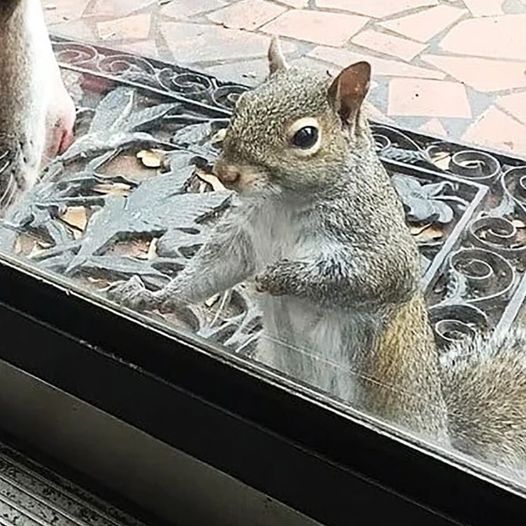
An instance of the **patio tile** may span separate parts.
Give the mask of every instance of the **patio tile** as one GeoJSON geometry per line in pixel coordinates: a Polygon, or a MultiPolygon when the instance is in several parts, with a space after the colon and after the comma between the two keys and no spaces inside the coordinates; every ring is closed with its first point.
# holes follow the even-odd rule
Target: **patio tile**
{"type": "Polygon", "coordinates": [[[452,53],[506,59],[526,60],[526,14],[519,15],[509,15],[498,17],[491,17],[463,20],[451,29],[441,42],[440,47],[444,50],[452,53]]]}
{"type": "Polygon", "coordinates": [[[368,19],[364,17],[344,14],[330,13],[318,11],[302,10],[291,10],[283,14],[262,28],[263,31],[272,34],[276,34],[288,37],[320,44],[335,46],[340,46],[344,44],[366,24],[368,19]]]}
{"type": "Polygon", "coordinates": [[[307,8],[309,4],[309,0],[279,0],[279,4],[284,4],[291,7],[299,9],[306,8],[307,8]]]}
{"type": "Polygon", "coordinates": [[[496,101],[496,104],[505,110],[519,120],[524,124],[526,124],[526,92],[520,92],[522,93],[517,93],[499,97],[496,101]]]}
{"type": "Polygon", "coordinates": [[[207,17],[212,21],[218,23],[228,28],[232,28],[250,30],[254,30],[280,15],[288,9],[277,5],[277,4],[264,0],[242,0],[214,12],[207,17]]]}
{"type": "Polygon", "coordinates": [[[375,121],[380,122],[387,124],[395,124],[395,121],[389,117],[370,101],[365,102],[365,113],[368,119],[375,121]]]}
{"type": "Polygon", "coordinates": [[[149,39],[131,43],[125,43],[118,47],[136,55],[143,56],[153,58],[159,58],[159,53],[155,41],[152,39],[149,39]]]}
{"type": "Polygon", "coordinates": [[[500,15],[504,14],[502,7],[505,1],[506,0],[462,0],[466,6],[470,11],[472,15],[477,17],[482,16],[487,16],[500,15]]]}
{"type": "Polygon", "coordinates": [[[419,79],[392,79],[389,84],[388,107],[388,116],[420,116],[437,117],[468,118],[472,116],[469,102],[464,85],[455,82],[419,79]]]}
{"type": "Polygon", "coordinates": [[[253,31],[284,35],[283,47],[295,65],[303,65],[336,73],[339,69],[359,60],[369,60],[379,83],[369,98],[373,103],[373,119],[406,125],[411,123],[424,133],[460,140],[459,132],[471,124],[464,134],[467,141],[508,150],[526,149],[526,45],[526,1],[517,0],[252,0],[42,0],[46,19],[51,31],[66,37],[88,41],[106,40],[117,48],[148,57],[165,59],[202,68],[222,79],[253,85],[262,81],[267,75],[266,55],[270,37],[253,31]],[[460,126],[458,119],[470,119],[472,108],[486,108],[488,95],[483,94],[523,88],[522,92],[500,94],[489,110],[460,126]],[[439,43],[441,51],[424,52],[425,46],[440,32],[446,32],[439,43]],[[150,29],[154,19],[160,39],[150,29]],[[295,45],[289,38],[301,40],[307,44],[295,45]],[[465,85],[475,90],[468,99],[465,85]],[[299,54],[298,49],[309,51],[306,55],[299,54]],[[377,25],[364,27],[370,21],[377,25]]]}
{"type": "Polygon", "coordinates": [[[45,19],[48,24],[60,23],[71,20],[77,20],[81,18],[90,0],[60,0],[60,2],[48,0],[44,0],[43,4],[45,19]]]}
{"type": "Polygon", "coordinates": [[[381,53],[405,60],[411,60],[421,52],[427,46],[402,38],[393,36],[373,30],[367,30],[358,34],[352,39],[352,43],[381,53]]]}
{"type": "Polygon", "coordinates": [[[248,60],[244,60],[237,62],[208,67],[206,69],[207,72],[221,79],[236,82],[252,86],[258,85],[268,76],[268,59],[263,58],[248,60]]]}
{"type": "Polygon", "coordinates": [[[79,39],[86,42],[91,42],[95,40],[95,36],[89,24],[84,20],[78,20],[74,21],[70,21],[57,24],[49,24],[50,31],[54,34],[73,39],[79,39]]]}
{"type": "Polygon", "coordinates": [[[439,119],[433,118],[428,121],[423,125],[418,128],[418,131],[424,134],[428,134],[429,135],[444,138],[448,136],[447,132],[442,123],[439,119]]]}
{"type": "MultiPolygon", "coordinates": [[[[235,29],[228,29],[213,25],[172,22],[163,22],[161,26],[161,31],[173,56],[174,60],[181,63],[206,62],[222,60],[255,58],[266,56],[270,40],[268,36],[257,34],[235,29]]],[[[287,42],[282,42],[284,53],[289,53],[295,50],[295,45],[287,42]]]]}
{"type": "Polygon", "coordinates": [[[316,0],[316,6],[319,8],[325,8],[346,11],[353,13],[369,16],[375,18],[384,18],[412,9],[422,7],[435,6],[438,4],[437,0],[342,0],[316,0]]]}
{"type": "Polygon", "coordinates": [[[180,19],[184,19],[226,6],[227,5],[225,1],[221,0],[177,0],[169,3],[160,9],[160,13],[168,17],[180,19]]]}
{"type": "Polygon", "coordinates": [[[423,42],[428,42],[431,38],[444,30],[455,22],[467,12],[454,6],[443,5],[439,5],[414,14],[380,23],[379,25],[385,28],[400,34],[408,38],[423,42]]]}
{"type": "Polygon", "coordinates": [[[363,54],[342,49],[337,49],[328,47],[318,46],[311,51],[307,56],[313,58],[335,64],[341,67],[345,67],[353,63],[364,60],[370,63],[373,69],[373,76],[387,76],[406,77],[436,79],[441,79],[445,78],[445,74],[441,72],[404,63],[393,60],[389,60],[363,54]]]}
{"type": "Polygon", "coordinates": [[[480,58],[466,57],[457,57],[441,55],[424,55],[420,58],[426,62],[433,65],[449,74],[457,80],[481,92],[489,92],[522,87],[526,87],[526,62],[511,62],[480,58]]]}
{"type": "Polygon", "coordinates": [[[157,4],[156,0],[97,0],[88,11],[99,16],[115,17],[113,18],[128,16],[134,12],[152,5],[157,4]]]}
{"type": "Polygon", "coordinates": [[[325,70],[326,71],[333,75],[337,74],[341,69],[341,67],[335,64],[329,64],[325,62],[319,61],[309,56],[304,56],[302,57],[291,61],[291,65],[295,67],[303,67],[307,69],[325,70]]]}
{"type": "Polygon", "coordinates": [[[143,39],[147,38],[150,32],[151,22],[151,14],[140,14],[97,23],[97,30],[101,40],[120,40],[143,39]]]}
{"type": "Polygon", "coordinates": [[[471,125],[463,136],[461,140],[468,142],[505,151],[526,153],[526,126],[509,116],[499,109],[492,105],[476,122],[471,125]]]}

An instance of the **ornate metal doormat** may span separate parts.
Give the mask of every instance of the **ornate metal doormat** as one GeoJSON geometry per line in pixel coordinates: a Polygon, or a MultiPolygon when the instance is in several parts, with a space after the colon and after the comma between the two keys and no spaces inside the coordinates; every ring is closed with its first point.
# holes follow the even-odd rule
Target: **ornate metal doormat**
{"type": "MultiPolygon", "coordinates": [[[[49,166],[39,183],[0,228],[0,250],[27,258],[38,267],[64,275],[98,293],[115,281],[138,275],[152,288],[160,288],[194,255],[220,214],[228,207],[232,196],[209,171],[221,142],[221,131],[226,125],[238,95],[249,88],[237,84],[221,82],[207,75],[162,62],[55,38],[53,46],[78,109],[77,140],[68,152],[49,166]]],[[[410,228],[420,247],[425,287],[437,337],[444,344],[478,328],[509,327],[524,311],[526,285],[526,161],[466,147],[376,123],[374,129],[379,152],[404,203],[410,228]]],[[[249,354],[259,331],[259,316],[248,284],[220,297],[210,299],[205,305],[162,316],[171,324],[223,344],[238,353],[249,354]]]]}

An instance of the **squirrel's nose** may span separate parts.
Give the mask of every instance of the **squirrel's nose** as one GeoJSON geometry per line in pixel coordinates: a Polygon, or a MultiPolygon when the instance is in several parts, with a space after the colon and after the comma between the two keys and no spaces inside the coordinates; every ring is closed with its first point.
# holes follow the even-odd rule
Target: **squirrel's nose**
{"type": "Polygon", "coordinates": [[[235,183],[239,180],[241,176],[241,172],[236,166],[230,165],[220,161],[217,161],[213,168],[213,173],[219,178],[221,182],[229,184],[235,183]]]}

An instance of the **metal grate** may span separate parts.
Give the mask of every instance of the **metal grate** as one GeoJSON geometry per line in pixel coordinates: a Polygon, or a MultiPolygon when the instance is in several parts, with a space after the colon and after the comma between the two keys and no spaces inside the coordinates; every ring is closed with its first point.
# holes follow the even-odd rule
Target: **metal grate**
{"type": "Polygon", "coordinates": [[[145,526],[139,521],[89,493],[80,487],[47,468],[34,462],[17,451],[0,443],[0,525],[7,526],[145,526]]]}
{"type": "MultiPolygon", "coordinates": [[[[152,288],[162,287],[186,264],[206,238],[211,226],[229,205],[232,196],[207,175],[220,144],[220,130],[226,126],[237,97],[248,87],[220,82],[210,76],[154,60],[56,38],[53,46],[78,109],[77,140],[70,150],[50,165],[39,183],[0,227],[0,249],[27,258],[40,267],[64,275],[94,291],[101,291],[112,282],[138,275],[152,288]]],[[[423,281],[438,341],[445,344],[477,329],[507,328],[515,321],[526,298],[526,161],[475,149],[378,124],[374,128],[378,151],[406,208],[408,222],[422,255],[423,281]]],[[[239,286],[224,296],[210,299],[205,305],[166,315],[164,320],[222,344],[235,352],[250,355],[261,323],[249,287],[239,286]]]]}

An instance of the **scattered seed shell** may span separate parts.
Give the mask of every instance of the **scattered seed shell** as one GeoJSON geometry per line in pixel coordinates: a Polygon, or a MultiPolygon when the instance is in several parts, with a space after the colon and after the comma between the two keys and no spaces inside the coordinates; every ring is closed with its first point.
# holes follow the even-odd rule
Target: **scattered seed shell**
{"type": "Polygon", "coordinates": [[[30,253],[26,256],[30,259],[34,258],[36,256],[42,252],[43,252],[43,250],[35,241],[35,243],[32,248],[30,253]]]}
{"type": "Polygon", "coordinates": [[[196,168],[195,171],[196,175],[203,181],[207,183],[211,186],[214,191],[226,191],[226,188],[218,178],[214,175],[203,170],[204,169],[196,168]]]}
{"type": "Polygon", "coordinates": [[[28,234],[25,233],[18,236],[15,243],[15,254],[20,255],[27,256],[32,253],[37,242],[36,238],[28,234]]]}
{"type": "Polygon", "coordinates": [[[439,154],[435,157],[432,159],[433,165],[434,164],[439,168],[443,170],[447,170],[449,168],[452,156],[448,153],[442,153],[444,154],[439,154]]]}
{"type": "Polygon", "coordinates": [[[444,236],[444,232],[439,226],[433,225],[429,225],[416,234],[413,234],[414,238],[417,242],[426,242],[435,240],[440,239],[444,236]]]}
{"type": "Polygon", "coordinates": [[[158,238],[153,238],[148,248],[147,256],[147,260],[152,260],[156,258],[157,256],[157,250],[158,238]]]}
{"type": "Polygon", "coordinates": [[[416,236],[422,233],[423,231],[431,226],[431,223],[425,223],[427,224],[411,225],[410,227],[410,231],[413,236],[416,236]]]}
{"type": "Polygon", "coordinates": [[[123,248],[127,249],[127,255],[143,260],[147,260],[148,258],[150,243],[147,239],[137,239],[123,244],[123,248]]]}
{"type": "Polygon", "coordinates": [[[228,128],[223,128],[219,130],[211,137],[210,142],[212,144],[218,143],[223,141],[226,135],[227,129],[228,128]]]}
{"type": "Polygon", "coordinates": [[[136,156],[142,163],[145,167],[152,168],[159,168],[162,166],[162,162],[164,157],[164,152],[160,150],[154,150],[151,149],[147,150],[142,150],[138,152],[136,156]]]}
{"type": "Polygon", "coordinates": [[[131,190],[130,186],[123,183],[101,183],[93,187],[93,190],[101,194],[108,194],[122,196],[127,196],[131,190]]]}
{"type": "Polygon", "coordinates": [[[88,221],[87,212],[85,207],[70,207],[66,209],[66,211],[61,217],[62,221],[72,227],[81,231],[85,231],[88,221]]]}
{"type": "Polygon", "coordinates": [[[205,304],[208,308],[211,308],[220,298],[220,294],[216,294],[204,302],[205,304]]]}

